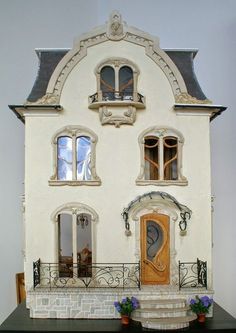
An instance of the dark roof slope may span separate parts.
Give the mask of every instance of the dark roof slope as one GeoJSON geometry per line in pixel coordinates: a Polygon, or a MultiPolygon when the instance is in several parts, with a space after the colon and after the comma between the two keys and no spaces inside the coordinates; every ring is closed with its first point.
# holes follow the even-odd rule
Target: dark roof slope
{"type": "Polygon", "coordinates": [[[51,77],[51,76],[57,65],[69,50],[69,49],[61,49],[56,50],[52,49],[53,50],[36,50],[39,60],[39,66],[37,76],[32,89],[27,99],[28,101],[33,102],[34,102],[46,94],[47,86],[51,77]]]}
{"type": "MultiPolygon", "coordinates": [[[[65,56],[69,49],[47,49],[45,50],[41,49],[36,50],[39,60],[39,67],[37,76],[35,82],[31,91],[27,99],[28,101],[33,102],[45,95],[48,83],[52,74],[60,60],[65,56]]],[[[176,65],[182,75],[186,85],[188,93],[192,96],[200,100],[204,100],[206,97],[202,91],[195,74],[193,64],[193,60],[197,52],[193,50],[164,50],[176,65]]]]}
{"type": "Polygon", "coordinates": [[[206,99],[206,97],[203,92],[199,84],[196,76],[194,70],[194,64],[193,60],[198,51],[194,50],[164,50],[175,64],[181,73],[186,85],[188,93],[192,96],[198,98],[196,99],[202,100],[206,99]]]}

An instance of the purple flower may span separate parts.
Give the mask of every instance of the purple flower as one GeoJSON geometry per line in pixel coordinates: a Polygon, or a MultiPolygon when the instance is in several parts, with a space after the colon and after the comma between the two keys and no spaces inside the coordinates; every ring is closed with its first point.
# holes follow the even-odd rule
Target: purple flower
{"type": "Polygon", "coordinates": [[[136,309],[139,307],[139,303],[137,299],[136,298],[132,296],[131,299],[132,306],[135,310],[136,309]]]}
{"type": "Polygon", "coordinates": [[[123,298],[121,303],[124,304],[126,303],[128,299],[126,298],[128,297],[124,298],[123,298]]]}
{"type": "Polygon", "coordinates": [[[190,302],[191,305],[195,304],[197,302],[193,299],[191,299],[190,302]]]}

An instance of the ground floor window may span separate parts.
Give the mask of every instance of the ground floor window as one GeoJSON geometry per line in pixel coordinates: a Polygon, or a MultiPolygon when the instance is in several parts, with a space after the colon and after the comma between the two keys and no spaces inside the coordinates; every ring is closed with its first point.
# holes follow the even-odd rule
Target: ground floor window
{"type": "Polygon", "coordinates": [[[91,276],[92,252],[92,236],[91,215],[87,213],[74,214],[66,213],[62,213],[58,215],[58,247],[59,269],[59,273],[60,277],[87,277],[91,276]]]}

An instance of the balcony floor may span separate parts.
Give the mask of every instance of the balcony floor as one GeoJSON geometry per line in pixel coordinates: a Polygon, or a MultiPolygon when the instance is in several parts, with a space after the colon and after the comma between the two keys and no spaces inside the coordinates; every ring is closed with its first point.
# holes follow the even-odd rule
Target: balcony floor
{"type": "MultiPolygon", "coordinates": [[[[41,319],[29,319],[29,312],[25,306],[25,302],[22,302],[3,323],[0,327],[0,333],[18,332],[16,333],[26,332],[30,333],[37,332],[81,332],[79,333],[97,332],[148,332],[146,331],[155,332],[154,330],[149,330],[143,329],[139,323],[133,322],[127,327],[121,325],[120,319],[41,319]]],[[[189,332],[197,332],[201,331],[206,332],[215,332],[219,333],[224,332],[232,332],[236,333],[236,320],[223,309],[215,303],[214,306],[214,318],[207,318],[206,324],[200,324],[197,322],[193,322],[190,328],[185,330],[189,332]]]]}

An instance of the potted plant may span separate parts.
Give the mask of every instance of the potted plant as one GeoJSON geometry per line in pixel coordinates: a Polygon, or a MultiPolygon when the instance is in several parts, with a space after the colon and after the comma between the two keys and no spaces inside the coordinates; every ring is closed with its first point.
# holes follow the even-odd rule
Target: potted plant
{"type": "Polygon", "coordinates": [[[208,297],[209,296],[201,296],[203,297],[196,296],[195,299],[191,299],[189,303],[190,303],[190,307],[192,311],[193,312],[197,314],[199,323],[200,322],[205,322],[205,317],[208,312],[209,314],[209,309],[213,302],[213,299],[208,297]]]}
{"type": "Polygon", "coordinates": [[[130,297],[124,297],[120,303],[120,301],[116,301],[115,300],[114,305],[116,309],[120,314],[121,316],[121,320],[122,324],[129,324],[129,320],[132,312],[139,307],[139,303],[137,299],[134,297],[128,298],[130,297]]]}

